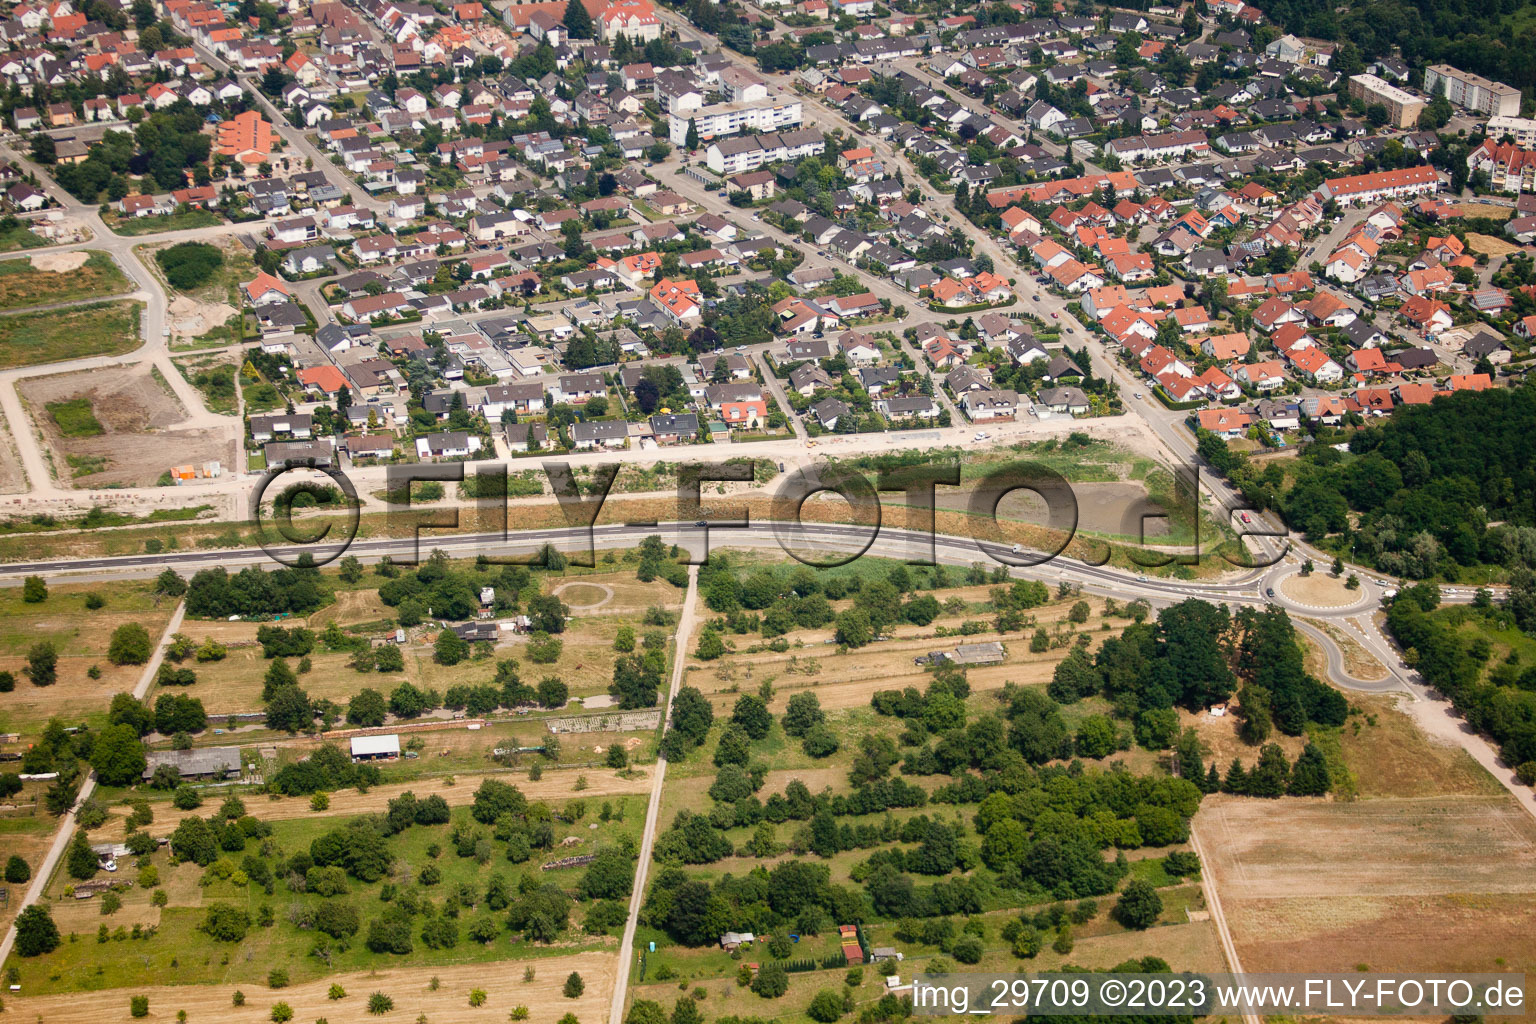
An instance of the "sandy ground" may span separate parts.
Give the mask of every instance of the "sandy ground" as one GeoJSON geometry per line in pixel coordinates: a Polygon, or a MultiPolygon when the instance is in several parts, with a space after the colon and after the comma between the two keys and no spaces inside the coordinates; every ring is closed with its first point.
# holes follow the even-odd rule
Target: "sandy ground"
{"type": "Polygon", "coordinates": [[[19,494],[26,493],[28,489],[25,471],[22,465],[8,424],[0,424],[0,494],[19,494]]]}
{"type": "Polygon", "coordinates": [[[20,385],[22,393],[43,436],[45,446],[53,455],[55,473],[61,482],[85,489],[114,485],[151,486],[173,465],[218,460],[226,467],[233,466],[239,454],[227,430],[172,429],[187,418],[187,411],[167,387],[152,375],[150,364],[132,365],[31,379],[20,385]],[[43,411],[47,403],[88,396],[105,433],[91,438],[64,438],[43,411]],[[69,455],[87,459],[106,458],[100,471],[74,478],[69,455]]]}
{"type": "MultiPolygon", "coordinates": [[[[330,815],[384,813],[390,800],[409,790],[419,797],[439,793],[452,806],[469,805],[482,780],[491,776],[516,786],[529,800],[563,800],[576,797],[589,798],[642,793],[650,789],[650,774],[647,766],[636,767],[634,776],[626,779],[607,769],[569,770],[548,770],[539,781],[530,780],[526,774],[458,774],[450,787],[442,777],[376,786],[363,795],[352,788],[331,793],[330,815]],[[576,791],[576,780],[584,774],[587,780],[587,789],[576,791]]],[[[252,812],[264,820],[283,820],[314,816],[308,797],[268,799],[247,796],[252,812]]],[[[155,804],[155,822],[149,830],[155,835],[169,835],[183,818],[200,813],[206,814],[206,809],[184,812],[167,805],[155,804]]],[[[115,816],[101,831],[104,836],[122,833],[124,819],[115,816]]]]}
{"type": "Polygon", "coordinates": [[[61,274],[68,273],[81,267],[88,261],[90,253],[83,251],[74,251],[38,254],[31,257],[30,262],[34,269],[61,274]]]}
{"type": "Polygon", "coordinates": [[[222,325],[239,312],[227,303],[212,303],[200,302],[188,296],[177,296],[170,303],[168,308],[169,322],[174,335],[189,337],[198,337],[212,329],[222,325]]]}
{"type": "Polygon", "coordinates": [[[1325,572],[1315,571],[1309,575],[1294,574],[1287,577],[1280,583],[1280,589],[1288,597],[1310,607],[1345,607],[1355,604],[1361,600],[1360,590],[1348,590],[1344,580],[1335,578],[1325,572]]]}
{"type": "Polygon", "coordinates": [[[1461,217],[1484,218],[1500,220],[1509,220],[1515,212],[1514,207],[1490,203],[1470,202],[1455,205],[1455,215],[1461,217]]]}
{"type": "MultiPolygon", "coordinates": [[[[147,985],[132,991],[150,997],[150,1021],[172,1021],[178,1008],[190,1007],[189,1016],[200,1024],[243,1024],[266,1019],[271,1006],[279,1001],[290,1004],[297,1022],[325,1019],[354,1022],[373,1019],[398,1022],[416,1020],[420,1014],[430,1021],[499,1022],[507,1020],[512,1008],[521,1004],[530,1008],[529,1024],[552,1024],[568,1011],[589,1024],[603,1020],[612,998],[616,961],[615,954],[598,951],[496,964],[477,963],[430,968],[399,968],[340,975],[275,991],[248,991],[245,1007],[232,1006],[235,985],[212,985],[183,988],[147,985]],[[372,992],[384,992],[394,1000],[394,1011],[378,1018],[368,1016],[365,1003],[372,992]],[[579,972],[586,985],[581,997],[567,1000],[560,990],[571,971],[579,972]],[[467,995],[473,987],[487,991],[485,1005],[471,1009],[467,995]],[[326,995],[333,982],[344,986],[346,998],[334,1002],[326,995]],[[533,982],[522,981],[525,963],[536,971],[533,982]],[[437,992],[429,991],[429,978],[434,976],[441,982],[437,992]]],[[[21,1018],[73,1024],[117,1024],[127,1018],[127,991],[107,991],[9,999],[7,1008],[21,1018]]]]}

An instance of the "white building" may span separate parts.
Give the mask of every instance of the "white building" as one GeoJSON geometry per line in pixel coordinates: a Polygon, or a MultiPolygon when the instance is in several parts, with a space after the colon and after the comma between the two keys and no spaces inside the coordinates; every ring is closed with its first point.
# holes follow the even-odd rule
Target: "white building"
{"type": "Polygon", "coordinates": [[[704,140],[737,134],[744,130],[772,132],[797,126],[802,123],[802,105],[799,99],[783,101],[769,101],[739,104],[729,103],[701,107],[685,116],[669,116],[669,135],[671,143],[680,147],[686,142],[690,121],[696,124],[699,140],[704,140]]]}
{"type": "Polygon", "coordinates": [[[1513,87],[1462,71],[1448,65],[1433,65],[1426,68],[1424,74],[1424,91],[1433,97],[1439,84],[1443,83],[1446,97],[1452,104],[1492,115],[1516,117],[1520,114],[1520,92],[1513,87]]]}

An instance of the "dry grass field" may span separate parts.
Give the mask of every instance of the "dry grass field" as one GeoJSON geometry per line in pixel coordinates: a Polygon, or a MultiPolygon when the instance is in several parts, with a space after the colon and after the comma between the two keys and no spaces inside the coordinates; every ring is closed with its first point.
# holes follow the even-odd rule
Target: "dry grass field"
{"type": "Polygon", "coordinates": [[[29,733],[36,732],[50,717],[59,716],[71,724],[96,716],[103,719],[113,693],[132,691],[142,673],[142,666],[114,666],[106,659],[111,633],[119,626],[133,621],[142,625],[157,642],[174,609],[173,601],[156,599],[146,584],[132,583],[101,590],[109,599],[104,607],[94,610],[85,608],[85,598],[94,588],[80,584],[52,585],[47,600],[37,605],[22,602],[20,588],[9,588],[0,593],[0,670],[12,672],[16,679],[15,691],[0,694],[0,731],[29,733]],[[58,653],[57,682],[49,687],[34,687],[22,673],[30,647],[44,641],[52,643],[58,653]],[[100,668],[100,678],[93,679],[87,674],[92,666],[100,668]]]}
{"type": "Polygon", "coordinates": [[[1337,746],[1352,777],[1353,800],[1251,800],[1209,796],[1195,819],[1239,954],[1247,971],[1338,970],[1362,964],[1376,971],[1449,970],[1529,970],[1536,966],[1536,946],[1530,942],[1529,922],[1536,911],[1536,823],[1463,750],[1433,743],[1386,697],[1351,696],[1364,712],[1338,733],[1337,746]]]}
{"type": "Polygon", "coordinates": [[[27,1019],[74,1024],[118,1024],[127,1018],[129,994],[148,995],[152,1021],[174,1020],[177,1009],[187,1008],[191,1020],[213,1024],[245,1024],[266,1019],[271,1006],[280,1001],[289,1004],[296,1020],[410,1021],[424,1014],[429,1020],[482,1024],[506,1021],[514,1006],[530,1007],[529,1024],[554,1024],[566,1011],[591,1024],[604,1020],[612,997],[616,957],[610,952],[597,951],[537,958],[527,964],[535,969],[534,981],[525,982],[521,963],[490,966],[483,963],[440,966],[431,970],[400,968],[341,975],[269,992],[246,985],[246,1006],[232,1006],[235,984],[202,985],[191,989],[150,983],[135,988],[8,999],[6,1008],[27,1019]],[[394,1000],[395,1010],[381,1018],[370,1018],[365,1007],[372,992],[384,992],[394,1000]],[[563,997],[561,987],[572,970],[581,974],[586,987],[576,1000],[563,997]],[[469,1006],[467,993],[475,987],[487,991],[486,1003],[476,1009],[469,1006]],[[342,1000],[331,1001],[326,993],[333,982],[341,985],[348,995],[342,1000]],[[434,976],[440,984],[434,992],[429,983],[434,976]]]}
{"type": "MultiPolygon", "coordinates": [[[[956,630],[965,619],[991,621],[991,612],[970,611],[941,616],[928,626],[898,625],[889,630],[891,638],[842,653],[833,641],[832,628],[795,630],[785,635],[792,648],[784,652],[746,650],[762,641],[755,635],[726,637],[738,650],[710,663],[688,658],[686,683],[699,688],[719,710],[731,707],[739,693],[753,691],[765,679],[770,679],[782,703],[796,690],[813,689],[825,710],[839,710],[868,707],[871,696],[880,689],[924,688],[930,675],[914,658],[960,644],[1002,640],[1007,652],[1002,664],[970,667],[967,674],[974,695],[1000,690],[1006,683],[1043,684],[1050,680],[1056,665],[1070,652],[1070,646],[1057,646],[1039,654],[1029,651],[1034,625],[1019,633],[1000,634],[991,630],[967,636],[935,637],[935,626],[956,630]]],[[[1091,612],[1088,622],[1074,625],[1066,619],[1074,598],[1032,609],[1037,624],[1051,634],[1086,631],[1094,648],[1105,633],[1098,631],[1103,602],[1087,598],[1091,612]]],[[[988,587],[964,587],[931,592],[942,602],[956,596],[972,604],[988,600],[988,587]]],[[[840,600],[832,605],[839,612],[853,603],[840,600]]]]}

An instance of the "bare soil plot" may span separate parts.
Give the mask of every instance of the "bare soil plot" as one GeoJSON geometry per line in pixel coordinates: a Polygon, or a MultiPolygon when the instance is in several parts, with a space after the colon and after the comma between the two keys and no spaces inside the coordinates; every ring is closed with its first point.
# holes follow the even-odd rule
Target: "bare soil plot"
{"type": "Polygon", "coordinates": [[[571,608],[573,616],[588,614],[618,615],[623,614],[642,615],[649,607],[656,606],[675,611],[680,608],[685,592],[659,579],[648,583],[639,581],[632,571],[604,572],[565,577],[551,576],[545,580],[545,593],[560,590],[560,596],[571,608]],[[603,602],[589,612],[582,607],[594,605],[599,601],[603,602]]]}
{"type": "Polygon", "coordinates": [[[7,423],[0,426],[0,494],[13,494],[24,493],[28,490],[26,476],[9,427],[7,423]]]}
{"type": "MultiPolygon", "coordinates": [[[[0,850],[4,851],[7,859],[13,854],[26,861],[35,876],[38,871],[59,821],[48,814],[39,803],[45,783],[26,783],[22,793],[8,799],[15,802],[0,805],[0,850]]],[[[23,885],[10,885],[11,897],[4,905],[0,905],[0,929],[8,928],[21,906],[21,896],[30,883],[23,885]]]]}
{"type": "Polygon", "coordinates": [[[164,383],[156,378],[147,363],[32,379],[19,386],[23,397],[30,404],[47,449],[53,454],[55,472],[60,480],[79,487],[92,488],[114,485],[151,486],[174,465],[218,460],[225,466],[232,466],[238,451],[228,429],[174,429],[188,414],[164,383]],[[47,404],[80,398],[87,398],[105,433],[92,437],[65,438],[49,418],[40,412],[47,404]]]}
{"type": "Polygon", "coordinates": [[[1383,799],[1340,804],[1323,800],[1251,800],[1217,796],[1203,802],[1197,823],[1224,899],[1275,896],[1419,896],[1458,893],[1536,893],[1536,823],[1508,798],[1463,796],[1383,799]]]}
{"type": "Polygon", "coordinates": [[[370,993],[381,990],[394,1000],[395,1010],[382,1019],[406,1021],[423,1014],[432,1020],[490,1024],[507,1020],[513,1006],[528,1006],[532,1024],[550,1024],[569,1011],[588,1023],[604,1019],[612,998],[616,963],[615,953],[598,951],[536,958],[525,963],[535,971],[534,981],[524,982],[523,961],[496,966],[481,963],[390,969],[340,975],[272,991],[246,989],[247,1006],[233,1007],[234,985],[200,985],[192,988],[147,984],[133,988],[10,999],[7,1006],[28,1018],[79,1024],[119,1024],[124,1019],[129,994],[148,994],[153,1019],[172,1020],[177,1009],[188,1007],[195,1020],[217,1024],[246,1024],[266,1017],[270,1006],[280,1001],[291,1005],[297,1020],[332,1019],[354,1021],[367,1020],[366,1002],[370,993]],[[560,989],[573,970],[582,976],[586,988],[578,999],[566,999],[560,989]],[[475,987],[486,991],[488,998],[482,1007],[468,1006],[468,992],[475,987]],[[344,1000],[331,1001],[327,993],[332,983],[341,984],[348,994],[344,1000]],[[439,980],[438,991],[428,989],[431,975],[439,980]]]}
{"type": "MultiPolygon", "coordinates": [[[[1141,514],[1151,511],[1146,486],[1139,481],[1120,482],[1073,482],[1070,489],[1077,502],[1078,529],[1099,535],[1136,536],[1141,532],[1141,514]]],[[[1013,520],[1042,527],[1048,525],[1050,510],[1043,499],[1033,491],[1019,490],[1008,493],[998,504],[997,515],[1000,520],[1013,520]]],[[[971,500],[970,490],[944,489],[936,498],[938,508],[964,513],[971,500]]],[[[1154,518],[1146,520],[1146,535],[1150,538],[1166,536],[1170,531],[1166,520],[1154,518]]],[[[899,495],[892,500],[901,501],[899,495]]]]}

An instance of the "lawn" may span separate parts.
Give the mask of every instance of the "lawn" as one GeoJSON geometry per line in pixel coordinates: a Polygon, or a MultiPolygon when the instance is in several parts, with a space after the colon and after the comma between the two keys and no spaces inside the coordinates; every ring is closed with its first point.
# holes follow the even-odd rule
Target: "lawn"
{"type": "Polygon", "coordinates": [[[103,218],[110,230],[119,235],[132,236],[214,226],[224,223],[223,218],[215,212],[199,209],[190,209],[163,216],[149,216],[125,221],[115,216],[110,216],[103,218]]]}
{"type": "Polygon", "coordinates": [[[25,313],[0,316],[0,368],[6,368],[77,359],[92,356],[125,354],[140,346],[139,321],[142,305],[133,301],[115,301],[40,313],[25,313]]]}
{"type": "Polygon", "coordinates": [[[46,409],[55,422],[62,434],[67,437],[87,437],[98,436],[105,433],[105,429],[94,414],[91,402],[88,398],[80,397],[70,400],[48,403],[46,409]]]}
{"type": "Polygon", "coordinates": [[[201,394],[210,411],[223,414],[233,414],[238,406],[235,379],[237,367],[233,363],[221,362],[222,356],[216,355],[211,357],[172,360],[182,374],[201,394]]]}
{"type": "Polygon", "coordinates": [[[90,252],[84,265],[65,273],[36,269],[27,258],[0,261],[0,310],[68,302],[120,294],[132,290],[132,285],[110,256],[102,252],[90,252]]]}

